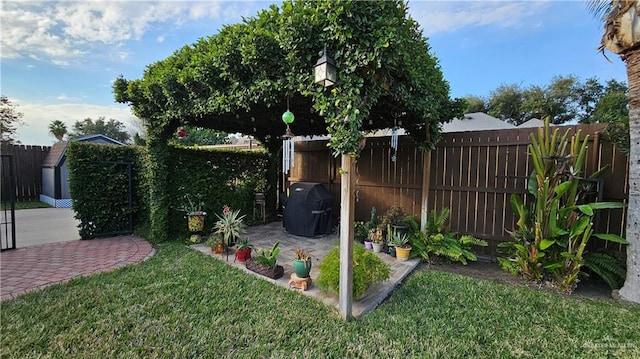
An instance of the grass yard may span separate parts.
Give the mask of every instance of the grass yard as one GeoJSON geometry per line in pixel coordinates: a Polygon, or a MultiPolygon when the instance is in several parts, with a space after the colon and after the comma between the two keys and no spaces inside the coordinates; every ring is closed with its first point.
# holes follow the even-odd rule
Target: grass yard
{"type": "MultiPolygon", "coordinates": [[[[48,208],[52,207],[48,204],[43,202],[37,201],[30,201],[26,202],[16,202],[15,205],[15,209],[18,210],[25,209],[44,208],[48,208]]],[[[10,210],[10,202],[1,202],[0,209],[1,210],[10,210]]]]}
{"type": "Polygon", "coordinates": [[[344,323],[333,309],[296,292],[275,286],[178,244],[161,244],[155,257],[145,262],[110,272],[79,279],[2,303],[0,327],[2,335],[0,358],[54,357],[59,358],[136,358],[261,358],[265,357],[288,358],[385,358],[417,357],[422,358],[512,358],[640,358],[640,307],[612,302],[574,298],[441,272],[425,270],[416,272],[379,308],[357,321],[344,323]]]}

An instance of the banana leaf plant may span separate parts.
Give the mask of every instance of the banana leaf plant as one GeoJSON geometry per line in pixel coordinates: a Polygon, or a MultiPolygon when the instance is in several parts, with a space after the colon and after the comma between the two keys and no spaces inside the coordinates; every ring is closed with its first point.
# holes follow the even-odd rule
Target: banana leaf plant
{"type": "Polygon", "coordinates": [[[617,235],[593,233],[593,218],[596,210],[622,208],[625,204],[614,202],[602,202],[582,203],[585,180],[598,178],[609,166],[602,167],[587,178],[581,177],[583,173],[589,136],[581,137],[581,130],[569,138],[569,129],[562,136],[559,129],[550,130],[547,118],[544,127],[539,129],[537,137],[531,133],[531,143],[528,148],[534,170],[529,179],[527,191],[534,197],[529,210],[520,196],[513,194],[509,200],[518,219],[515,230],[511,234],[514,241],[501,244],[508,257],[498,259],[501,266],[512,273],[521,275],[526,279],[539,282],[545,280],[562,291],[571,293],[578,283],[588,241],[593,237],[617,243],[628,244],[625,239],[617,235]]]}

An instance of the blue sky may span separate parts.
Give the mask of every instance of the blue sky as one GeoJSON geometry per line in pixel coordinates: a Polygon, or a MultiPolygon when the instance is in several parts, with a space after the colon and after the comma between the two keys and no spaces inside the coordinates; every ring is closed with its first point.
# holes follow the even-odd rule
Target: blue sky
{"type": "MultiPolygon", "coordinates": [[[[146,66],[171,55],[174,51],[203,37],[216,34],[223,25],[237,23],[244,17],[252,16],[273,2],[239,1],[45,1],[2,1],[0,12],[1,65],[0,92],[11,100],[24,115],[25,125],[19,127],[17,137],[23,144],[51,145],[55,140],[48,132],[47,126],[53,120],[63,120],[70,130],[76,120],[104,116],[122,121],[131,132],[140,131],[138,123],[126,106],[114,102],[110,83],[120,74],[129,79],[140,78],[146,66]]],[[[626,81],[625,65],[617,56],[609,53],[610,63],[597,51],[603,25],[586,10],[586,1],[488,1],[409,1],[410,15],[419,22],[450,86],[452,97],[461,97],[468,94],[486,96],[501,84],[546,85],[554,75],[575,75],[583,80],[596,76],[603,81],[611,79],[626,81]]]]}

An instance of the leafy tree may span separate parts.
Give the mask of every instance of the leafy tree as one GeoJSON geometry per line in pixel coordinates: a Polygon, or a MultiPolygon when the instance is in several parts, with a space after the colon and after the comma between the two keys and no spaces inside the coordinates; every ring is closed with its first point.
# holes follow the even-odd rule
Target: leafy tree
{"type": "Polygon", "coordinates": [[[101,134],[124,143],[127,143],[130,139],[130,135],[125,130],[124,124],[114,119],[110,119],[107,122],[103,116],[94,121],[90,118],[87,118],[82,121],[76,121],[73,127],[73,132],[69,134],[69,139],[75,139],[91,135],[101,134]]]}
{"type": "Polygon", "coordinates": [[[609,137],[623,153],[629,153],[630,147],[629,113],[628,106],[627,90],[622,90],[617,86],[608,86],[607,91],[600,99],[597,104],[594,111],[593,117],[597,122],[608,123],[606,132],[609,137]]]}
{"type": "Polygon", "coordinates": [[[488,110],[487,105],[485,98],[478,96],[472,95],[468,95],[463,98],[466,102],[466,107],[464,111],[466,113],[484,112],[485,114],[488,110]]]}
{"type": "Polygon", "coordinates": [[[577,88],[578,106],[579,111],[578,114],[578,121],[581,123],[589,123],[597,104],[604,92],[604,87],[595,76],[587,80],[577,88]]]}
{"type": "Polygon", "coordinates": [[[65,123],[59,120],[53,120],[49,125],[49,133],[52,135],[60,142],[63,140],[64,135],[68,134],[67,133],[67,128],[65,123]]]}
{"type": "Polygon", "coordinates": [[[488,104],[488,113],[493,116],[512,123],[516,124],[516,125],[526,121],[522,108],[523,100],[523,91],[519,85],[515,84],[502,84],[495,90],[491,92],[488,104]]]}
{"type": "Polygon", "coordinates": [[[532,86],[523,91],[522,116],[515,124],[519,124],[529,119],[534,118],[543,119],[549,117],[552,124],[562,124],[575,118],[577,111],[576,104],[577,94],[576,92],[579,84],[578,79],[574,76],[555,76],[547,87],[532,86]]]}
{"type": "Polygon", "coordinates": [[[600,1],[594,0],[589,2],[591,11],[597,15],[601,15],[604,23],[604,33],[601,39],[600,50],[604,52],[604,48],[618,55],[626,63],[628,82],[630,150],[629,159],[629,195],[626,232],[629,243],[627,247],[627,275],[625,283],[619,293],[622,298],[640,304],[640,232],[637,227],[640,222],[640,165],[640,113],[640,27],[627,25],[637,23],[640,12],[640,1],[600,1]]]}
{"type": "Polygon", "coordinates": [[[21,125],[24,123],[22,121],[23,113],[17,111],[16,108],[17,105],[13,104],[6,96],[0,96],[0,129],[1,137],[0,141],[3,143],[13,144],[16,143],[20,143],[20,141],[16,141],[13,137],[15,135],[16,129],[15,125],[21,125]]]}

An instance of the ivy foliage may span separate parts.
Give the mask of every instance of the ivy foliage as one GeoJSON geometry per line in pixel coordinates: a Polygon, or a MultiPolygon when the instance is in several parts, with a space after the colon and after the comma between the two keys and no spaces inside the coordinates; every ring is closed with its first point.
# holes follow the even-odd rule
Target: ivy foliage
{"type": "MultiPolygon", "coordinates": [[[[161,194],[167,205],[155,208],[151,204],[152,195],[151,168],[154,164],[146,148],[135,146],[109,146],[78,142],[70,142],[67,152],[71,193],[76,217],[80,222],[80,235],[84,240],[125,230],[122,226],[128,219],[129,213],[133,215],[134,232],[158,242],[172,238],[184,238],[188,236],[188,230],[185,209],[190,201],[200,204],[209,215],[205,223],[205,234],[212,232],[216,213],[220,214],[225,204],[245,215],[253,212],[253,193],[270,173],[270,158],[267,152],[199,149],[171,146],[166,146],[166,169],[160,172],[165,174],[165,187],[161,194]],[[132,163],[132,207],[129,211],[127,192],[128,177],[122,166],[114,163],[132,163]],[[152,214],[156,210],[165,212],[168,220],[154,227],[152,214]]],[[[267,206],[268,215],[273,215],[272,206],[267,206]]],[[[249,223],[253,216],[246,216],[249,223]]]]}
{"type": "Polygon", "coordinates": [[[106,235],[126,231],[124,224],[128,223],[130,213],[137,233],[143,232],[149,227],[149,204],[148,200],[149,186],[146,175],[147,158],[145,148],[134,146],[115,146],[78,142],[70,142],[67,148],[66,157],[69,170],[70,193],[73,200],[73,208],[76,213],[75,218],[79,220],[79,234],[82,239],[89,239],[101,235],[106,235]],[[129,180],[128,169],[125,163],[131,164],[132,201],[130,210],[128,192],[129,180]]]}
{"type": "Polygon", "coordinates": [[[196,149],[184,147],[170,146],[169,151],[168,173],[169,225],[169,238],[182,237],[187,236],[187,220],[184,218],[189,199],[194,202],[202,203],[202,210],[208,213],[205,223],[205,235],[212,232],[216,218],[215,214],[221,215],[223,206],[227,205],[234,210],[239,210],[241,215],[247,215],[246,221],[252,221],[253,205],[253,195],[260,182],[265,180],[268,172],[269,157],[266,152],[252,151],[196,149]]]}
{"type": "Polygon", "coordinates": [[[332,138],[330,145],[336,154],[358,155],[362,131],[401,126],[421,144],[428,145],[425,125],[429,125],[431,141],[437,141],[440,123],[462,115],[463,100],[450,100],[448,85],[431,50],[418,25],[408,14],[404,1],[363,2],[359,1],[308,1],[286,1],[279,7],[275,5],[240,23],[226,26],[217,34],[181,48],[169,57],[148,66],[141,79],[129,80],[119,77],[114,84],[115,101],[130,104],[137,117],[148,119],[149,127],[168,134],[182,125],[204,127],[226,132],[252,134],[274,152],[285,129],[280,116],[289,108],[297,117],[291,128],[298,135],[330,134],[332,138]],[[327,90],[313,83],[312,68],[325,46],[338,67],[338,84],[327,90]]]}

